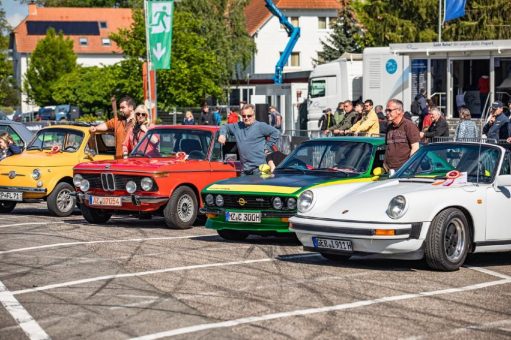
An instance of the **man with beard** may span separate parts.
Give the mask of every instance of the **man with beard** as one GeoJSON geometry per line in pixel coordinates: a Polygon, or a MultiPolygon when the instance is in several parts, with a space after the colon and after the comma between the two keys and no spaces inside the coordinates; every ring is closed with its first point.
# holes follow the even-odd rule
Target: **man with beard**
{"type": "Polygon", "coordinates": [[[91,126],[89,130],[92,134],[97,131],[114,131],[115,133],[116,151],[115,158],[123,158],[123,143],[126,137],[128,130],[134,125],[135,121],[135,113],[134,115],[135,103],[131,97],[127,96],[120,99],[119,116],[111,119],[96,126],[91,126]]]}

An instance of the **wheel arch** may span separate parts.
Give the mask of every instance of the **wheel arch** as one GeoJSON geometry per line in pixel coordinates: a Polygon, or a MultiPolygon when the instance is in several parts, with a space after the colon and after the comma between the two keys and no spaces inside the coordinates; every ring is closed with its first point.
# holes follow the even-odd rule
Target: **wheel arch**
{"type": "Polygon", "coordinates": [[[465,216],[467,220],[470,234],[470,238],[471,246],[468,252],[472,252],[474,248],[474,220],[470,212],[465,207],[457,205],[452,205],[450,206],[444,207],[444,208],[440,210],[434,215],[435,217],[443,211],[448,210],[446,209],[454,208],[460,210],[465,216]]]}
{"type": "Polygon", "coordinates": [[[199,191],[197,187],[194,185],[190,183],[180,183],[180,184],[175,186],[171,192],[169,196],[169,198],[171,197],[178,188],[185,186],[190,188],[194,193],[197,199],[200,208],[201,205],[202,207],[202,199],[199,191]]]}

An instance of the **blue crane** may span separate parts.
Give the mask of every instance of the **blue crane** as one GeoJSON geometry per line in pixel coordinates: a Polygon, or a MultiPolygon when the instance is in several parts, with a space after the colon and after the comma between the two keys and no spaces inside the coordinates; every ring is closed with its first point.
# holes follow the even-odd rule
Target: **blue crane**
{"type": "Polygon", "coordinates": [[[300,28],[292,25],[287,18],[275,5],[272,0],[265,0],[265,6],[272,14],[278,18],[280,22],[284,27],[287,33],[290,38],[286,46],[275,67],[275,73],[273,79],[276,84],[282,84],[282,79],[283,69],[287,62],[291,54],[293,49],[297,42],[300,36],[300,28]]]}

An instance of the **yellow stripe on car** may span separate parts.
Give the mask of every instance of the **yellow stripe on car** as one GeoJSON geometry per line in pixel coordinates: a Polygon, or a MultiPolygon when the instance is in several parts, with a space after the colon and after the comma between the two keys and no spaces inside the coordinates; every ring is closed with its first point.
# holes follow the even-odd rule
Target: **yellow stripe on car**
{"type": "Polygon", "coordinates": [[[348,179],[350,180],[344,179],[323,183],[313,186],[313,188],[327,186],[339,184],[345,184],[363,182],[369,182],[377,180],[380,177],[376,176],[371,177],[373,178],[368,178],[348,179]]]}

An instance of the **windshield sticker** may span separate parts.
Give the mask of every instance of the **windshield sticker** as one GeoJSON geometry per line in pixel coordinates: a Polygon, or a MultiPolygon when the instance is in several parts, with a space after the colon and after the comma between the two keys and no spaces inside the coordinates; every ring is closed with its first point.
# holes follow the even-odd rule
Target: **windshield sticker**
{"type": "Polygon", "coordinates": [[[457,170],[453,170],[448,172],[444,178],[440,180],[433,183],[432,185],[435,185],[450,186],[454,184],[459,185],[467,184],[468,181],[467,176],[467,172],[461,172],[457,170]]]}

